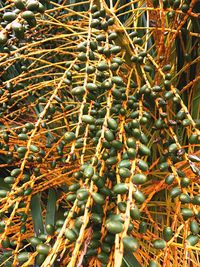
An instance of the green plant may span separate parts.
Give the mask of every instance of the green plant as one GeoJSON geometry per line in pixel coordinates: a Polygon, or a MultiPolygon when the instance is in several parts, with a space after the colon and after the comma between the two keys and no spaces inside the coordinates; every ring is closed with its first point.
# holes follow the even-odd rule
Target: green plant
{"type": "Polygon", "coordinates": [[[1,251],[0,266],[91,266],[186,266],[199,264],[199,207],[200,203],[199,186],[199,146],[200,142],[199,67],[199,1],[156,1],[81,1],[15,0],[13,1],[0,1],[1,18],[0,39],[0,62],[1,74],[0,97],[0,164],[1,172],[0,195],[1,199],[0,214],[0,233],[1,251]]]}

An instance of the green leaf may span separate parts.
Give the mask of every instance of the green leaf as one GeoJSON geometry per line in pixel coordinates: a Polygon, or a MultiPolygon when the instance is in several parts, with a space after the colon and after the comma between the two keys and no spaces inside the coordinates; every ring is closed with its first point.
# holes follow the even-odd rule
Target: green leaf
{"type": "Polygon", "coordinates": [[[199,114],[200,108],[199,109],[200,93],[200,83],[198,83],[196,89],[197,90],[194,90],[192,101],[191,108],[191,110],[193,118],[197,119],[199,118],[199,114]]]}
{"type": "Polygon", "coordinates": [[[142,267],[135,257],[131,252],[125,250],[125,251],[121,267],[142,267]]]}
{"type": "Polygon", "coordinates": [[[55,221],[56,204],[56,191],[53,189],[49,189],[47,205],[46,219],[45,222],[46,225],[50,224],[54,225],[55,221]]]}
{"type": "Polygon", "coordinates": [[[31,211],[34,227],[35,234],[38,236],[39,234],[44,233],[44,228],[42,215],[41,200],[40,194],[36,194],[38,195],[34,195],[31,200],[31,206],[30,204],[31,211]]]}

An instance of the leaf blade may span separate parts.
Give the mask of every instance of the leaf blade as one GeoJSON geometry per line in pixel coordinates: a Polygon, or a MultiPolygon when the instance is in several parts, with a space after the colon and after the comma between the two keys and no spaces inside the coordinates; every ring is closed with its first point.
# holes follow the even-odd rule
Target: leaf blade
{"type": "Polygon", "coordinates": [[[41,199],[40,194],[35,194],[31,199],[30,207],[31,211],[32,218],[34,226],[34,231],[36,235],[37,236],[42,233],[44,233],[44,228],[42,215],[42,211],[40,197],[41,199]]]}

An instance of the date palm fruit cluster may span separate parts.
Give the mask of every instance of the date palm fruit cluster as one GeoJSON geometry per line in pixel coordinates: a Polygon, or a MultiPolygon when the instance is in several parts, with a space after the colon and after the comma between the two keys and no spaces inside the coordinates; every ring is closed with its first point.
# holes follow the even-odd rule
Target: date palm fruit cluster
{"type": "Polygon", "coordinates": [[[2,52],[9,53],[11,48],[13,51],[12,47],[13,43],[12,39],[23,39],[25,36],[25,32],[36,26],[37,22],[36,18],[36,14],[40,13],[44,13],[45,9],[45,0],[41,1],[35,0],[26,0],[28,1],[20,0],[17,0],[13,1],[11,9],[5,11],[1,19],[0,43],[0,44],[2,52]]]}
{"type": "Polygon", "coordinates": [[[196,78],[191,75],[198,69],[197,61],[198,53],[194,50],[197,45],[195,27],[198,27],[195,1],[153,1],[144,7],[142,1],[138,1],[136,5],[122,3],[116,8],[111,8],[111,1],[88,1],[79,2],[61,1],[55,2],[31,0],[13,0],[3,5],[2,10],[0,37],[1,68],[0,101],[0,166],[1,170],[0,197],[0,266],[70,266],[130,266],[135,262],[144,266],[185,266],[199,262],[199,244],[200,196],[199,192],[200,160],[198,148],[200,143],[200,129],[199,115],[191,106],[199,96],[196,84],[196,78]],[[143,12],[147,12],[150,21],[162,12],[163,23],[168,23],[172,30],[166,32],[153,26],[146,33],[143,12]],[[134,23],[132,13],[138,18],[138,24],[134,23]],[[182,33],[178,39],[177,22],[182,33]],[[184,61],[180,56],[182,50],[186,52],[184,61]],[[120,17],[120,10],[130,15],[120,17]],[[158,44],[156,35],[161,37],[158,44]],[[186,83],[183,75],[187,74],[186,83]]]}

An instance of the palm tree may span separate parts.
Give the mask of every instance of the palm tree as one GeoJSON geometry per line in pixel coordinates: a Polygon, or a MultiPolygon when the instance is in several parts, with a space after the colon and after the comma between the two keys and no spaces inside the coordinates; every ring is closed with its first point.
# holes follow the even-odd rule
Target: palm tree
{"type": "Polygon", "coordinates": [[[1,73],[0,96],[0,166],[1,172],[0,195],[1,200],[0,213],[0,239],[1,245],[0,266],[69,266],[113,266],[117,267],[136,266],[164,266],[198,266],[200,261],[199,254],[199,224],[200,214],[199,175],[200,113],[199,96],[199,39],[200,35],[199,12],[199,2],[195,0],[114,1],[96,0],[87,1],[63,0],[52,1],[44,0],[14,0],[12,1],[0,1],[1,19],[0,36],[0,67],[1,73]]]}

